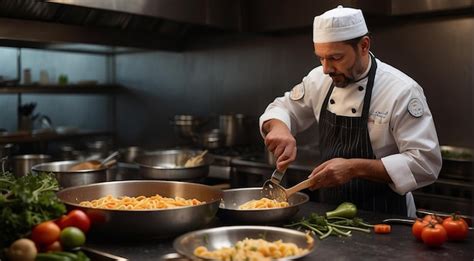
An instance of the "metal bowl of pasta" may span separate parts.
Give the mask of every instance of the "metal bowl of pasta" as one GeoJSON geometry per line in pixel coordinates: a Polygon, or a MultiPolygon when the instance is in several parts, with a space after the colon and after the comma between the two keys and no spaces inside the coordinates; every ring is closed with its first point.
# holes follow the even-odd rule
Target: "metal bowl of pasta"
{"type": "Polygon", "coordinates": [[[226,223],[249,224],[258,225],[281,224],[293,217],[299,210],[299,206],[309,201],[308,195],[300,192],[294,194],[288,198],[287,204],[283,204],[275,201],[271,202],[264,201],[261,187],[256,187],[254,188],[249,188],[229,189],[223,191],[223,198],[219,206],[218,217],[226,223]],[[264,203],[265,208],[261,208],[258,203],[264,203]]]}
{"type": "Polygon", "coordinates": [[[173,243],[174,249],[180,254],[194,260],[198,258],[202,259],[239,260],[285,260],[298,259],[308,255],[314,250],[314,239],[309,235],[299,231],[277,227],[263,226],[231,226],[206,229],[187,233],[175,239],[173,243]]]}
{"type": "Polygon", "coordinates": [[[202,160],[196,161],[189,161],[197,157],[204,152],[200,150],[184,149],[172,149],[170,150],[160,150],[149,152],[144,155],[138,157],[134,160],[139,166],[141,176],[146,179],[170,180],[181,181],[190,181],[205,177],[208,175],[209,171],[210,158],[207,154],[202,157],[202,160]],[[186,164],[190,162],[193,164],[186,164]]]}
{"type": "Polygon", "coordinates": [[[218,209],[219,203],[222,197],[222,190],[205,185],[182,182],[139,180],[133,181],[121,181],[109,182],[73,187],[62,190],[57,193],[58,198],[64,202],[69,209],[80,209],[86,212],[92,221],[93,232],[99,236],[117,236],[131,238],[169,238],[185,232],[200,228],[212,221],[218,209]]]}

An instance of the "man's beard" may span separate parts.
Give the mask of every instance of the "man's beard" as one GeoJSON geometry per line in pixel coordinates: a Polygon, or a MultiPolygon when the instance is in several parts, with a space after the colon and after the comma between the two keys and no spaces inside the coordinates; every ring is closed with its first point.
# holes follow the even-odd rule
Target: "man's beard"
{"type": "Polygon", "coordinates": [[[363,72],[362,61],[361,56],[358,56],[353,65],[353,66],[348,69],[350,76],[347,76],[343,73],[329,73],[329,75],[332,79],[335,86],[338,87],[343,88],[350,84],[358,81],[358,79],[363,72]]]}

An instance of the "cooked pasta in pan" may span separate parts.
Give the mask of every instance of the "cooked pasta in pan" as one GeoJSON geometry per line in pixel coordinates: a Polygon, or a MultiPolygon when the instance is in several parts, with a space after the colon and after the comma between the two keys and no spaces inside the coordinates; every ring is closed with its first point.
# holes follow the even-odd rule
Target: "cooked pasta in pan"
{"type": "MultiPolygon", "coordinates": [[[[270,242],[263,239],[252,239],[246,238],[243,240],[239,241],[232,247],[225,247],[214,251],[210,251],[204,246],[197,247],[194,251],[194,255],[201,258],[229,261],[242,261],[246,260],[251,261],[269,260],[286,257],[303,255],[310,251],[307,249],[299,248],[295,243],[285,243],[281,240],[270,242]]],[[[313,238],[307,235],[308,243],[310,246],[313,242],[313,238]]]]}
{"type": "Polygon", "coordinates": [[[86,207],[106,209],[127,210],[143,210],[164,209],[198,205],[206,203],[195,199],[186,199],[179,197],[172,198],[164,197],[158,194],[148,197],[144,196],[132,197],[124,196],[118,197],[114,197],[110,195],[95,200],[89,201],[84,201],[80,202],[80,205],[86,207]]]}
{"type": "Polygon", "coordinates": [[[239,206],[240,211],[241,210],[245,210],[260,209],[277,208],[288,207],[289,203],[285,201],[278,201],[273,199],[269,199],[264,197],[258,200],[252,200],[245,203],[239,206]]]}

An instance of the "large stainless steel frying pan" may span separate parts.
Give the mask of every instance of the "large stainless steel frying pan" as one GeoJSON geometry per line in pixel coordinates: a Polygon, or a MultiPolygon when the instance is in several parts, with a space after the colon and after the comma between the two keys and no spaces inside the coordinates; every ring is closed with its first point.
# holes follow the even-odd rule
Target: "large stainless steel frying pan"
{"type": "Polygon", "coordinates": [[[295,256],[284,258],[286,260],[298,259],[311,253],[314,248],[313,242],[308,242],[308,240],[305,233],[298,231],[289,229],[266,226],[231,226],[229,227],[223,227],[206,229],[187,233],[175,239],[173,245],[174,249],[180,254],[194,260],[198,259],[194,254],[194,250],[199,246],[204,246],[211,250],[216,250],[221,248],[234,246],[236,242],[246,238],[258,239],[262,238],[268,241],[274,241],[281,240],[286,243],[295,243],[298,247],[309,250],[309,252],[303,255],[295,256]]]}
{"type": "Polygon", "coordinates": [[[222,197],[222,193],[219,189],[204,185],[191,183],[163,181],[115,181],[81,186],[69,188],[62,190],[57,193],[58,197],[70,208],[76,208],[84,210],[91,218],[93,222],[93,231],[100,235],[147,238],[168,238],[182,233],[200,228],[209,223],[214,217],[218,209],[219,203],[222,197]],[[151,196],[157,194],[169,197],[173,197],[177,196],[188,199],[195,198],[206,203],[202,205],[170,209],[150,210],[120,210],[98,209],[79,206],[80,201],[97,199],[104,196],[111,195],[116,197],[121,196],[151,196]]]}
{"type": "Polygon", "coordinates": [[[246,188],[223,190],[223,199],[219,207],[218,216],[225,222],[243,224],[251,224],[255,225],[260,224],[264,225],[275,224],[281,224],[283,223],[295,215],[299,210],[299,206],[307,202],[309,198],[306,194],[299,192],[292,195],[288,200],[290,206],[282,208],[263,209],[253,210],[239,210],[238,207],[243,204],[251,200],[257,200],[262,198],[262,187],[257,187],[255,188],[246,188]]]}

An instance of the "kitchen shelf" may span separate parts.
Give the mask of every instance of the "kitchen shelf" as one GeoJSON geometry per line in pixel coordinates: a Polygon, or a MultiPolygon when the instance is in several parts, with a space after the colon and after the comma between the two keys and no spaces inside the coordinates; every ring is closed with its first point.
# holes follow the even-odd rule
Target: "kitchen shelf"
{"type": "Polygon", "coordinates": [[[114,135],[114,131],[81,131],[66,133],[60,133],[52,131],[51,132],[31,133],[21,132],[2,134],[0,134],[0,144],[13,143],[25,143],[34,142],[55,141],[66,140],[74,138],[84,138],[100,136],[110,136],[114,135]]]}
{"type": "Polygon", "coordinates": [[[0,94],[18,94],[22,93],[41,94],[101,94],[107,94],[111,93],[116,92],[122,88],[122,86],[115,84],[79,84],[57,85],[44,85],[34,84],[32,85],[4,86],[0,86],[0,94]]]}

